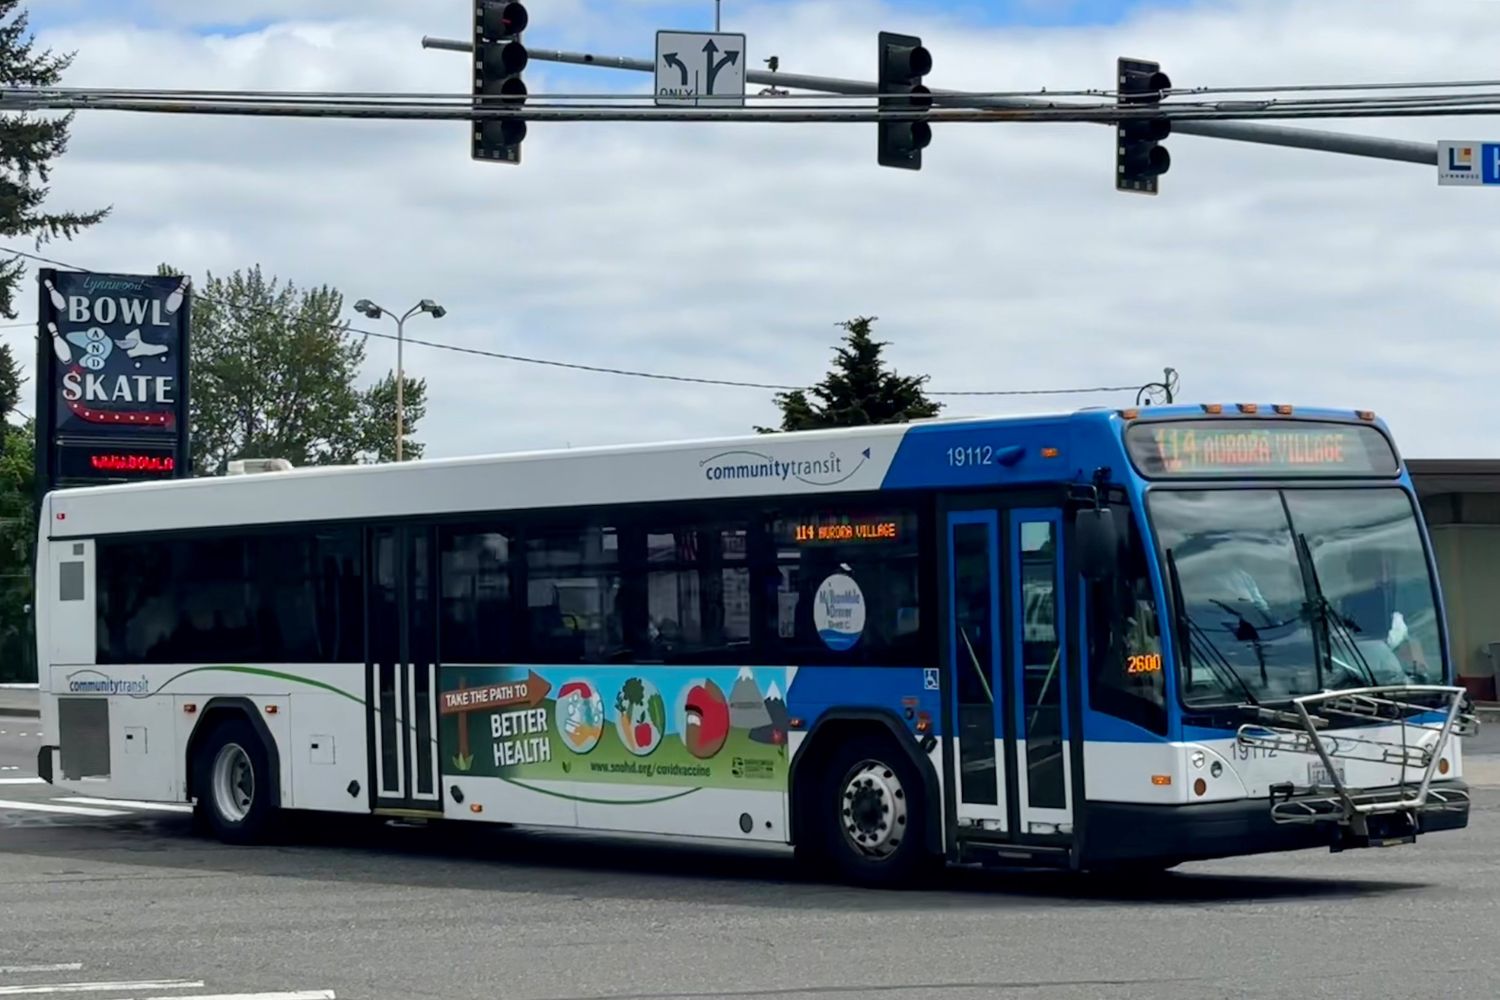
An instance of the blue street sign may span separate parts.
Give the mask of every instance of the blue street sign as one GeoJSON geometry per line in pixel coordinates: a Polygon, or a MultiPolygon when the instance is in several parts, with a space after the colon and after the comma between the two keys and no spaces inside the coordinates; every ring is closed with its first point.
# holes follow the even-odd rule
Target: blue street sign
{"type": "Polygon", "coordinates": [[[1444,186],[1500,186],[1500,142],[1443,141],[1438,143],[1438,182],[1444,186]]]}

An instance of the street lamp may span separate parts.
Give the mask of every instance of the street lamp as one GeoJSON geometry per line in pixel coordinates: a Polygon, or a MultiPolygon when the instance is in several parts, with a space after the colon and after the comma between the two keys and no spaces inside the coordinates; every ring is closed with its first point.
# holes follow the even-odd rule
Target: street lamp
{"type": "Polygon", "coordinates": [[[404,420],[404,368],[403,364],[404,322],[418,312],[430,313],[434,319],[442,318],[446,313],[445,308],[430,299],[423,299],[400,317],[367,299],[361,299],[354,304],[354,309],[371,319],[379,319],[383,314],[396,320],[398,352],[396,379],[396,417],[395,460],[401,463],[403,454],[404,420]]]}

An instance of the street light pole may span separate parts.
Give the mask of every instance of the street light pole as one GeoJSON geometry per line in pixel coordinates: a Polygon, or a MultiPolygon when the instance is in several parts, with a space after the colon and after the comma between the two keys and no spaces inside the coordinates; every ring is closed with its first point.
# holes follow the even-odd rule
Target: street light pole
{"type": "Polygon", "coordinates": [[[395,387],[396,391],[395,438],[395,462],[400,463],[403,459],[404,421],[404,366],[403,362],[404,326],[408,313],[397,320],[397,366],[395,387]]]}
{"type": "Polygon", "coordinates": [[[429,312],[435,320],[441,318],[446,314],[445,308],[430,299],[423,299],[400,317],[367,299],[360,299],[354,306],[355,310],[372,319],[377,319],[383,314],[396,320],[397,332],[396,401],[395,426],[395,459],[397,463],[403,461],[404,425],[404,365],[403,354],[405,321],[418,312],[429,312]]]}

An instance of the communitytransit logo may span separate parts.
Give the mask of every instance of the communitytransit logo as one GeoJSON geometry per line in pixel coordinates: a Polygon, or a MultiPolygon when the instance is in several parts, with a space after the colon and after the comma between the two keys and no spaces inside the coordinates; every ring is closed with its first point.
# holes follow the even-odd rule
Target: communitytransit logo
{"type": "Polygon", "coordinates": [[[139,696],[149,694],[149,680],[144,676],[137,679],[126,680],[109,677],[97,671],[85,670],[67,675],[67,689],[69,693],[139,696]]]}
{"type": "Polygon", "coordinates": [[[739,449],[722,452],[699,461],[708,481],[735,481],[769,479],[781,482],[792,479],[814,486],[832,486],[845,482],[858,472],[871,457],[871,448],[863,448],[854,460],[831,449],[826,456],[814,458],[780,458],[757,451],[739,449]]]}

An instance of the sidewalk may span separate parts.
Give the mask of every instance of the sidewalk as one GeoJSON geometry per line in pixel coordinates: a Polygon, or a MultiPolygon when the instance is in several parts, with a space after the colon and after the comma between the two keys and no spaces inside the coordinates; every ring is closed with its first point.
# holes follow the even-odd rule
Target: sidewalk
{"type": "Polygon", "coordinates": [[[0,716],[39,717],[39,694],[34,686],[28,687],[8,686],[0,685],[0,716]]]}

